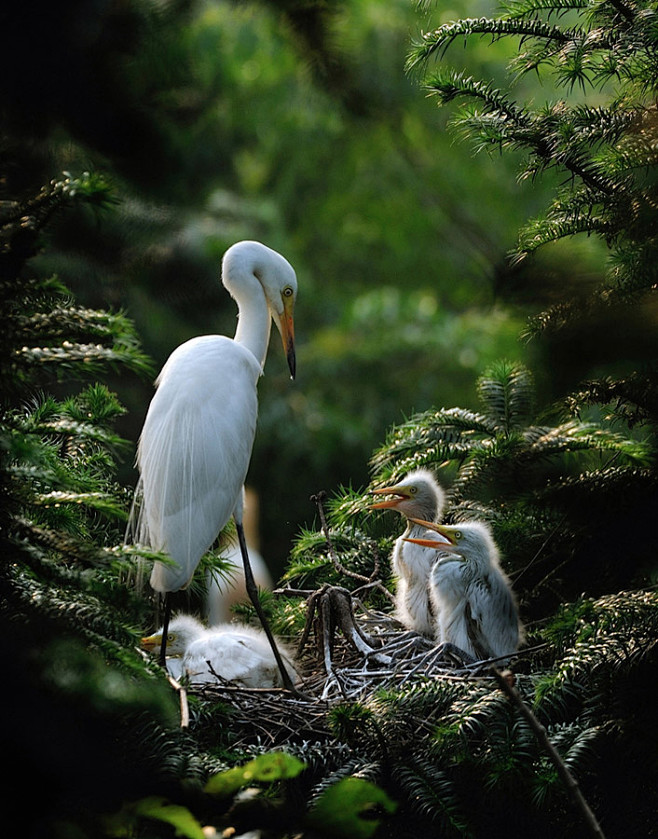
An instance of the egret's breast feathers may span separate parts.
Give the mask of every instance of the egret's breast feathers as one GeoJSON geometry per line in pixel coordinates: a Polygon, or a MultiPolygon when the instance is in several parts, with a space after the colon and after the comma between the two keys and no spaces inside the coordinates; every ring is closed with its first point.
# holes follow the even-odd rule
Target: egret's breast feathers
{"type": "Polygon", "coordinates": [[[143,483],[143,505],[142,516],[151,546],[172,556],[179,568],[156,566],[153,582],[158,589],[186,584],[200,555],[207,551],[232,514],[247,473],[256,428],[258,363],[248,350],[221,336],[204,336],[187,342],[174,352],[163,369],[145,421],[138,448],[138,461],[143,483]]]}

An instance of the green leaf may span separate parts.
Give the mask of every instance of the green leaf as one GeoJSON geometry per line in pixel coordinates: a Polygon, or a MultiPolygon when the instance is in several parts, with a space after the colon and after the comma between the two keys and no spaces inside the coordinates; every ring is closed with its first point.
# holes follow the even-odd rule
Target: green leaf
{"type": "Polygon", "coordinates": [[[392,814],[397,808],[397,804],[380,788],[366,780],[348,776],[325,791],[309,815],[309,821],[314,828],[331,836],[346,837],[353,839],[366,839],[375,833],[384,814],[392,814]]]}
{"type": "Polygon", "coordinates": [[[275,781],[293,778],[300,774],[305,768],[305,764],[296,758],[283,752],[277,752],[264,754],[245,764],[212,776],[206,784],[205,791],[210,794],[224,796],[230,795],[247,785],[257,782],[271,783],[275,781]]]}
{"type": "Polygon", "coordinates": [[[182,836],[188,839],[205,839],[202,827],[187,808],[179,805],[172,804],[164,798],[153,796],[138,801],[125,806],[120,813],[110,818],[107,827],[110,834],[116,836],[135,836],[134,823],[137,818],[148,818],[167,823],[173,827],[177,836],[182,836]]]}

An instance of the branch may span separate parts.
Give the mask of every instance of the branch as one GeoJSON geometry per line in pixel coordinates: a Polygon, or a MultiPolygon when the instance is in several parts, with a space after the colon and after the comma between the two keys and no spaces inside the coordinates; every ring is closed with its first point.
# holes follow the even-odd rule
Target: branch
{"type": "Polygon", "coordinates": [[[384,584],[377,578],[380,568],[380,558],[376,546],[374,550],[374,568],[372,573],[369,577],[347,569],[340,561],[334,550],[330,537],[323,504],[326,494],[323,490],[317,494],[310,497],[317,505],[321,523],[321,527],[326,539],[331,559],[336,571],[366,584],[357,590],[367,587],[372,587],[376,588],[394,601],[393,595],[388,590],[384,584]]]}
{"type": "Polygon", "coordinates": [[[181,712],[181,719],[180,728],[189,728],[189,708],[186,689],[175,679],[171,675],[167,675],[167,678],[172,687],[178,692],[179,696],[181,712]]]}
{"type": "Polygon", "coordinates": [[[603,832],[594,813],[589,806],[581,791],[577,782],[549,739],[546,731],[529,707],[524,703],[520,695],[509,679],[493,665],[490,669],[499,687],[516,707],[529,725],[536,737],[540,745],[544,749],[557,771],[558,775],[563,782],[575,806],[581,813],[591,835],[600,839],[605,839],[603,832]]]}
{"type": "Polygon", "coordinates": [[[421,42],[414,44],[407,65],[407,70],[411,70],[420,63],[425,61],[434,53],[440,50],[443,55],[453,41],[460,37],[467,37],[473,35],[490,35],[495,38],[510,36],[516,36],[526,39],[530,37],[560,44],[565,44],[575,39],[577,32],[563,30],[559,27],[537,20],[470,18],[444,24],[432,32],[423,33],[421,42]]]}

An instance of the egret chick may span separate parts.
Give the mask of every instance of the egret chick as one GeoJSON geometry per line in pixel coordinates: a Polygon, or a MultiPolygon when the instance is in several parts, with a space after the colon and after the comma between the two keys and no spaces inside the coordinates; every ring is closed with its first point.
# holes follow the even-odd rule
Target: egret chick
{"type": "MultiPolygon", "coordinates": [[[[173,658],[180,659],[180,675],[188,678],[191,683],[216,683],[219,678],[247,687],[255,688],[284,687],[283,680],[267,636],[263,631],[245,625],[235,624],[226,624],[207,629],[191,615],[179,615],[170,622],[166,638],[167,650],[173,658]]],[[[291,655],[277,638],[278,649],[284,661],[288,677],[293,684],[299,680],[291,655]]],[[[156,633],[141,640],[142,647],[156,654],[160,652],[163,639],[163,628],[156,633]]],[[[175,670],[171,667],[168,660],[168,669],[175,670]]]]}
{"type": "Polygon", "coordinates": [[[165,633],[160,657],[164,661],[170,605],[168,594],[187,587],[202,556],[209,549],[231,517],[235,520],[248,592],[279,663],[284,683],[288,678],[258,598],[242,524],[243,487],[250,461],[258,414],[257,386],[266,359],[272,320],[281,334],[291,376],[295,377],[295,358],[293,312],[298,286],[294,270],[284,257],[257,241],[238,242],[226,251],[222,263],[222,282],[238,306],[238,323],[234,339],[219,334],[194,337],[173,351],[156,380],[157,389],[150,404],[138,444],[137,463],[140,474],[129,528],[135,535],[135,542],[169,555],[171,563],[155,562],[150,579],[152,589],[165,595],[165,633]]]}
{"type": "Polygon", "coordinates": [[[519,618],[517,605],[509,579],[500,566],[499,553],[489,527],[483,522],[468,522],[453,527],[426,521],[416,521],[417,526],[430,529],[424,536],[410,539],[415,544],[434,549],[435,562],[430,573],[429,587],[438,617],[437,642],[444,644],[451,644],[475,660],[500,657],[516,652],[522,637],[522,628],[519,618]]]}
{"type": "Polygon", "coordinates": [[[407,628],[433,638],[436,632],[436,618],[428,587],[430,571],[436,559],[436,551],[409,542],[409,537],[422,537],[427,527],[415,523],[413,519],[440,521],[443,514],[445,495],[443,490],[429,470],[419,469],[408,474],[396,485],[373,490],[374,494],[389,495],[394,497],[370,505],[370,509],[393,509],[406,518],[406,530],[395,542],[391,557],[392,570],[396,580],[395,600],[396,604],[395,614],[399,621],[407,628]]]}
{"type": "Polygon", "coordinates": [[[147,651],[159,655],[165,646],[168,656],[165,662],[167,671],[177,679],[181,677],[182,673],[181,659],[186,649],[204,630],[203,625],[195,618],[189,615],[180,615],[170,622],[167,629],[167,636],[163,645],[164,626],[155,634],[141,639],[141,648],[147,651]]]}

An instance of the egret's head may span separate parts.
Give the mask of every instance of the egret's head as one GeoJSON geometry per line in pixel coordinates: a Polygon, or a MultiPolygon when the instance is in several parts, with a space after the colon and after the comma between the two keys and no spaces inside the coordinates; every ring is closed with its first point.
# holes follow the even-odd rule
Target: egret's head
{"type": "Polygon", "coordinates": [[[466,522],[459,525],[451,526],[415,519],[414,523],[426,527],[430,531],[425,538],[410,538],[406,540],[426,547],[433,547],[438,551],[446,553],[456,554],[467,560],[475,560],[486,563],[492,563],[497,556],[497,551],[489,526],[482,522],[466,522]]]}
{"type": "Polygon", "coordinates": [[[224,285],[231,291],[231,276],[250,275],[256,278],[262,287],[271,316],[281,336],[291,376],[295,378],[296,366],[294,335],[294,308],[297,295],[297,278],[294,270],[288,261],[276,251],[258,242],[250,241],[241,241],[230,247],[223,256],[222,271],[224,285]]]}
{"type": "MultiPolygon", "coordinates": [[[[171,656],[182,656],[190,643],[201,635],[204,630],[203,625],[195,618],[189,615],[179,615],[169,623],[166,642],[166,653],[171,656]]],[[[162,628],[154,634],[141,639],[141,648],[155,654],[159,654],[162,646],[163,631],[162,628]]]]}
{"type": "Polygon", "coordinates": [[[410,473],[399,483],[395,485],[372,490],[373,494],[391,496],[390,498],[369,505],[369,509],[393,509],[410,519],[416,518],[430,520],[434,520],[442,515],[445,499],[443,490],[429,470],[420,469],[410,473]]]}

